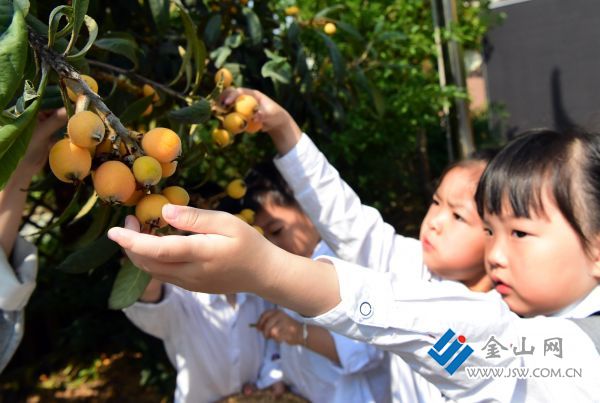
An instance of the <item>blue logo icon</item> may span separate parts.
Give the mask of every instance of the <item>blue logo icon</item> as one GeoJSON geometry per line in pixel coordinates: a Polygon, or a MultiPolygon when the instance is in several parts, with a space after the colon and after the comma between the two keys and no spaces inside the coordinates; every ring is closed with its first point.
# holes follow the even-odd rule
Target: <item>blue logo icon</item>
{"type": "Polygon", "coordinates": [[[470,346],[465,344],[466,338],[461,335],[451,342],[451,343],[442,354],[442,351],[445,347],[456,334],[449,328],[444,334],[428,352],[429,355],[438,363],[452,376],[455,372],[474,351],[470,346]],[[464,346],[459,353],[459,349],[464,346]]]}

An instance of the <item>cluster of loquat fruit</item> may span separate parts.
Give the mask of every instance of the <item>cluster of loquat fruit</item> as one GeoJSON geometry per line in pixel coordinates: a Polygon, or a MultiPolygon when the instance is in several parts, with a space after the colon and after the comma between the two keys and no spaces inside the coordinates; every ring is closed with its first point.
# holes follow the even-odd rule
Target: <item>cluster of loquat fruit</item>
{"type": "MultiPolygon", "coordinates": [[[[102,118],[89,106],[81,111],[79,99],[84,95],[73,92],[67,85],[68,96],[77,106],[76,113],[68,120],[66,137],[58,141],[51,149],[49,155],[49,162],[51,170],[58,179],[64,182],[79,184],[91,173],[94,190],[100,199],[107,203],[128,206],[135,206],[135,214],[145,230],[165,227],[166,223],[161,214],[163,205],[169,203],[186,206],[189,202],[189,196],[186,190],[178,186],[166,187],[159,192],[159,182],[175,173],[182,148],[181,139],[175,132],[167,128],[157,127],[143,134],[131,133],[130,140],[135,142],[135,147],[131,147],[117,135],[106,135],[113,129],[106,126],[102,118]]],[[[98,92],[98,85],[91,76],[81,76],[93,92],[98,92]]],[[[148,96],[157,93],[149,86],[152,92],[144,88],[144,94],[148,96]]]]}
{"type": "MultiPolygon", "coordinates": [[[[219,126],[212,131],[212,140],[220,147],[226,147],[233,143],[234,137],[243,132],[251,134],[257,133],[262,127],[261,122],[255,119],[255,114],[258,109],[258,103],[256,99],[250,95],[243,94],[238,96],[233,104],[229,108],[217,107],[213,108],[215,116],[219,121],[219,126]]],[[[215,75],[215,83],[224,89],[230,87],[233,82],[233,74],[226,68],[221,68],[215,75]]]]}

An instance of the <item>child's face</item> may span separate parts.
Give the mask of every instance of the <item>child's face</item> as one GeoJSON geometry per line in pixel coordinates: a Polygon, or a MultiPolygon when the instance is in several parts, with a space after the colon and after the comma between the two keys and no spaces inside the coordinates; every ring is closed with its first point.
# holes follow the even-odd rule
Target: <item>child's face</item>
{"type": "Polygon", "coordinates": [[[267,197],[267,201],[262,205],[263,209],[255,215],[255,220],[254,224],[259,226],[263,229],[265,237],[271,242],[283,249],[294,254],[306,257],[311,257],[320,238],[316,229],[308,217],[298,208],[291,206],[282,206],[274,203],[270,197],[267,197]]]}
{"type": "Polygon", "coordinates": [[[422,223],[420,233],[423,250],[424,262],[431,271],[444,278],[465,282],[476,281],[485,276],[484,263],[484,244],[485,236],[482,223],[477,211],[474,196],[479,179],[485,167],[483,163],[475,163],[467,166],[459,166],[448,171],[434,194],[432,203],[422,223]]]}
{"type": "MultiPolygon", "coordinates": [[[[577,234],[569,224],[553,201],[552,202],[546,191],[542,196],[543,214],[537,215],[532,211],[531,218],[516,218],[508,207],[502,215],[485,214],[486,240],[486,268],[493,281],[497,290],[512,310],[522,316],[529,316],[554,313],[568,306],[587,295],[598,283],[598,276],[595,259],[587,254],[577,234]]],[[[591,251],[592,256],[598,252],[591,251]]]]}

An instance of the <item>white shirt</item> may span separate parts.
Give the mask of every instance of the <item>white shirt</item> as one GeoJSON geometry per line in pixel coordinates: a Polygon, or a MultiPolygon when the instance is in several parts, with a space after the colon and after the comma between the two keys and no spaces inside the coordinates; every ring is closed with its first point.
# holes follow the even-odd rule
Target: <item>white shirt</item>
{"type": "MultiPolygon", "coordinates": [[[[285,343],[280,343],[281,366],[285,382],[291,385],[293,391],[315,403],[362,403],[373,402],[382,403],[390,401],[390,390],[389,367],[386,353],[367,344],[331,332],[340,361],[339,366],[327,358],[300,345],[289,345],[285,343]]],[[[331,250],[322,240],[315,249],[313,256],[334,256],[331,250]]],[[[295,312],[285,309],[285,313],[302,323],[305,319],[295,312]]]]}
{"type": "MultiPolygon", "coordinates": [[[[276,158],[274,162],[294,193],[296,199],[315,225],[323,240],[332,247],[334,256],[377,270],[401,272],[409,278],[436,281],[440,278],[432,274],[423,264],[421,244],[418,240],[398,235],[392,226],[384,222],[380,214],[376,209],[361,204],[360,198],[341,178],[337,170],[331,165],[306,134],[302,134],[301,140],[290,151],[283,156],[276,158]]],[[[394,402],[424,402],[431,403],[447,401],[436,387],[417,374],[399,356],[391,356],[392,397],[394,402]]]]}
{"type": "Polygon", "coordinates": [[[15,242],[13,254],[14,266],[9,261],[2,248],[0,248],[0,310],[7,311],[16,311],[23,310],[35,288],[38,265],[37,248],[29,242],[18,236],[15,242]]]}
{"type": "MultiPolygon", "coordinates": [[[[402,357],[412,368],[438,387],[449,398],[462,402],[498,401],[504,402],[600,402],[600,356],[590,337],[572,321],[563,317],[549,317],[521,318],[511,311],[497,292],[481,293],[472,292],[463,285],[454,281],[429,282],[409,280],[395,273],[378,272],[332,258],[327,258],[334,262],[339,279],[341,303],[330,311],[314,319],[314,323],[346,335],[386,349],[402,357]],[[449,329],[466,338],[466,342],[474,351],[454,374],[450,374],[427,353],[449,329]],[[523,379],[511,377],[507,370],[495,378],[470,378],[467,369],[487,367],[521,369],[529,369],[531,377],[523,379]],[[485,347],[493,337],[507,348],[496,358],[490,358],[485,347]],[[562,342],[561,357],[545,351],[546,340],[559,338],[562,342]],[[548,376],[549,369],[561,371],[562,377],[548,376]],[[515,354],[534,347],[530,354],[515,354]]],[[[583,318],[600,310],[600,285],[582,300],[568,309],[568,318],[583,318]]]]}
{"type": "Polygon", "coordinates": [[[163,340],[167,354],[177,372],[177,382],[174,402],[207,403],[232,394],[240,392],[244,383],[256,383],[259,388],[266,387],[281,379],[281,372],[276,361],[276,346],[271,340],[267,343],[261,333],[249,325],[256,323],[262,313],[273,306],[257,296],[242,293],[238,294],[235,308],[228,303],[225,296],[191,292],[166,283],[163,287],[164,298],[156,304],[138,302],[124,310],[127,317],[137,326],[144,331],[163,340]]]}
{"type": "MultiPolygon", "coordinates": [[[[303,135],[295,148],[275,162],[295,193],[296,198],[317,227],[322,237],[339,257],[374,269],[378,272],[334,259],[340,283],[341,304],[331,311],[317,318],[314,322],[337,332],[383,347],[399,355],[415,370],[437,386],[446,397],[459,401],[532,401],[537,402],[600,401],[600,357],[591,340],[576,324],[564,318],[582,318],[600,310],[600,292],[598,287],[580,302],[565,309],[554,317],[521,318],[511,312],[495,291],[488,293],[473,293],[460,283],[442,280],[424,267],[420,241],[399,236],[390,225],[384,222],[376,209],[361,205],[358,197],[317,149],[307,136],[303,135]],[[463,367],[511,366],[516,367],[581,367],[583,376],[579,378],[495,379],[469,379],[463,367]],[[478,347],[465,363],[451,376],[427,353],[448,328],[465,336],[469,345],[478,347]],[[564,358],[528,355],[506,355],[500,363],[486,357],[484,347],[491,335],[507,344],[507,348],[520,346],[523,337],[539,345],[547,338],[563,338],[564,358]]],[[[404,381],[402,387],[410,389],[411,385],[404,381]]],[[[395,383],[399,374],[391,373],[395,383]]],[[[423,392],[417,384],[417,393],[423,392]]]]}

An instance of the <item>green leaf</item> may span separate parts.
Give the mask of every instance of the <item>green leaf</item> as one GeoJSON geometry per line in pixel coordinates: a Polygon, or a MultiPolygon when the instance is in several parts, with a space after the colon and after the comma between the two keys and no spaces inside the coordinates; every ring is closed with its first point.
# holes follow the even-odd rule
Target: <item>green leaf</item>
{"type": "Polygon", "coordinates": [[[211,48],[215,46],[220,36],[221,32],[221,14],[214,14],[209,20],[206,25],[204,32],[204,40],[207,46],[211,48]]]}
{"type": "Polygon", "coordinates": [[[134,64],[133,69],[137,68],[138,64],[138,58],[137,56],[138,46],[136,42],[130,39],[126,38],[104,38],[97,40],[94,44],[95,46],[101,49],[124,56],[128,59],[134,64]]]}
{"type": "Polygon", "coordinates": [[[336,44],[328,35],[318,32],[318,33],[324,41],[329,51],[330,58],[332,62],[334,73],[338,81],[342,81],[345,74],[345,68],[342,56],[336,44]]]}
{"type": "Polygon", "coordinates": [[[144,292],[152,277],[147,273],[139,269],[128,259],[127,259],[120,269],[115,280],[108,303],[110,309],[120,310],[129,306],[136,302],[144,292]]]}
{"type": "Polygon", "coordinates": [[[79,199],[85,187],[81,184],[79,184],[74,195],[71,200],[58,219],[51,223],[47,225],[39,231],[30,236],[39,236],[65,223],[69,220],[76,214],[79,209],[79,199]]]}
{"type": "Polygon", "coordinates": [[[229,56],[232,52],[232,49],[226,46],[222,46],[212,51],[210,55],[212,60],[214,61],[214,64],[216,68],[221,68],[226,61],[229,56]]]}
{"type": "Polygon", "coordinates": [[[328,7],[321,10],[314,15],[314,19],[316,19],[324,17],[333,12],[342,10],[346,8],[346,6],[344,5],[333,5],[335,6],[328,7]]]}
{"type": "Polygon", "coordinates": [[[366,40],[365,39],[352,25],[338,20],[334,20],[335,25],[342,31],[349,35],[352,38],[358,42],[362,43],[366,40]]]}
{"type": "Polygon", "coordinates": [[[73,28],[70,43],[68,47],[69,51],[73,47],[77,39],[80,30],[84,22],[85,17],[88,9],[89,4],[89,0],[72,0],[73,14],[73,28]]]}
{"type": "Polygon", "coordinates": [[[93,216],[92,223],[88,227],[84,233],[79,235],[77,240],[73,247],[76,249],[86,245],[98,238],[103,233],[107,230],[113,211],[110,205],[106,204],[97,204],[95,209],[92,214],[93,216]]]}
{"type": "MultiPolygon", "coordinates": [[[[197,35],[197,28],[189,14],[179,3],[176,3],[182,12],[180,13],[184,27],[187,43],[186,58],[190,51],[194,61],[195,69],[194,85],[192,91],[195,91],[200,86],[200,82],[205,70],[206,48],[205,44],[200,39],[197,35]]],[[[186,76],[189,76],[189,66],[182,66],[182,71],[184,68],[186,72],[186,76]]],[[[188,78],[188,85],[190,80],[188,78]]]]}
{"type": "Polygon", "coordinates": [[[148,1],[151,13],[159,34],[162,34],[168,26],[169,18],[169,0],[150,0],[148,1]]]}
{"type": "Polygon", "coordinates": [[[87,215],[92,209],[96,203],[97,199],[98,201],[98,196],[96,192],[94,191],[93,193],[87,201],[81,208],[75,217],[70,221],[69,225],[77,221],[87,215]]]}
{"type": "Polygon", "coordinates": [[[243,42],[243,38],[241,34],[239,33],[233,33],[233,34],[227,37],[224,43],[224,45],[231,48],[235,48],[239,47],[242,43],[243,42]]]}
{"type": "Polygon", "coordinates": [[[291,81],[292,73],[291,67],[287,61],[282,61],[270,60],[263,65],[261,71],[262,76],[266,78],[271,78],[273,81],[282,83],[287,84],[291,81]]]}
{"type": "MultiPolygon", "coordinates": [[[[0,161],[2,161],[4,156],[8,154],[8,152],[16,141],[18,139],[24,136],[26,132],[34,121],[37,113],[37,109],[39,106],[39,100],[36,100],[21,114],[16,118],[0,127],[0,161]]],[[[2,172],[3,176],[4,172],[2,172]]]]}
{"type": "Polygon", "coordinates": [[[0,110],[3,110],[13,97],[19,86],[24,73],[27,56],[28,41],[27,34],[27,27],[21,10],[15,10],[12,20],[10,25],[0,38],[0,110]]]}
{"type": "Polygon", "coordinates": [[[0,0],[0,34],[4,33],[11,23],[14,11],[11,0],[0,0]]]}
{"type": "Polygon", "coordinates": [[[119,246],[105,235],[104,235],[99,238],[69,255],[66,259],[57,266],[56,269],[71,274],[85,273],[97,268],[109,260],[120,250],[119,246]]]}
{"type": "Polygon", "coordinates": [[[98,25],[94,19],[86,15],[84,19],[85,24],[88,31],[88,39],[85,46],[79,51],[71,55],[67,56],[67,60],[71,62],[75,60],[83,57],[88,51],[94,43],[97,37],[98,33],[98,25]]]}
{"type": "Polygon", "coordinates": [[[152,102],[153,96],[149,96],[138,100],[129,105],[123,113],[119,117],[122,124],[127,124],[141,117],[142,114],[148,107],[152,102]]]}
{"type": "Polygon", "coordinates": [[[44,110],[45,109],[53,109],[61,107],[63,103],[61,94],[60,89],[58,85],[51,85],[47,87],[45,92],[42,98],[40,109],[44,110]]]}
{"type": "Polygon", "coordinates": [[[246,19],[247,27],[248,31],[248,35],[250,39],[251,45],[256,46],[260,44],[262,40],[263,34],[262,30],[262,26],[258,17],[250,8],[244,8],[243,13],[246,19]]]}
{"type": "Polygon", "coordinates": [[[8,137],[15,137],[12,143],[6,149],[4,145],[0,145],[0,151],[3,155],[0,159],[0,191],[4,188],[18,164],[24,155],[32,135],[35,124],[35,118],[39,108],[40,100],[38,99],[31,104],[14,122],[0,128],[0,139],[4,138],[4,134],[8,137]]]}
{"type": "Polygon", "coordinates": [[[191,105],[191,106],[171,111],[169,114],[169,118],[179,122],[190,124],[196,124],[206,122],[210,118],[211,114],[211,108],[209,102],[205,99],[200,99],[199,101],[191,105]]]}
{"type": "Polygon", "coordinates": [[[25,17],[28,15],[30,7],[30,2],[27,0],[13,0],[13,5],[18,9],[20,9],[24,16],[25,17]]]}

